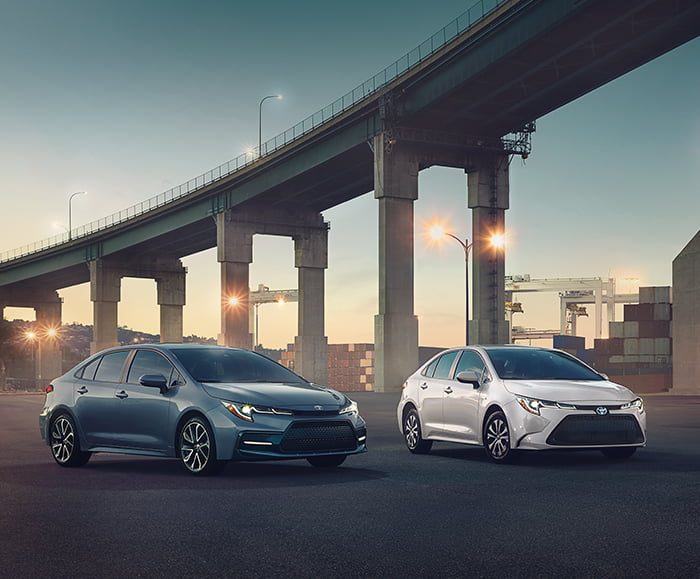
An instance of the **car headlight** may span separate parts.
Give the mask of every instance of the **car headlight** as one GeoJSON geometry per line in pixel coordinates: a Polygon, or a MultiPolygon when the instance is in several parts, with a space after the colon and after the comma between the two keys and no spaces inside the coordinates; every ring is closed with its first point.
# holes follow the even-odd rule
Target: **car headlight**
{"type": "Polygon", "coordinates": [[[222,400],[221,402],[227,410],[239,418],[253,423],[255,414],[292,415],[292,411],[283,409],[279,409],[270,407],[257,405],[227,401],[222,400]]]}
{"type": "Polygon", "coordinates": [[[540,408],[575,409],[575,405],[551,401],[543,400],[520,396],[517,396],[516,398],[521,407],[528,412],[536,415],[540,415],[540,408]]]}
{"type": "Polygon", "coordinates": [[[642,397],[638,397],[631,401],[621,405],[620,409],[624,410],[629,409],[636,409],[640,413],[644,413],[644,406],[642,397]]]}
{"type": "Polygon", "coordinates": [[[359,410],[358,406],[356,402],[349,399],[347,399],[347,403],[339,412],[339,414],[359,414],[359,410]]]}

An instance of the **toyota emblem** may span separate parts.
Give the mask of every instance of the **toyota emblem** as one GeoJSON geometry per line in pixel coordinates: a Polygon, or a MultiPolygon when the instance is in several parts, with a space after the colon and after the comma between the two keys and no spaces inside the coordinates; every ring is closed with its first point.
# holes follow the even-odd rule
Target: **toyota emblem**
{"type": "Polygon", "coordinates": [[[603,406],[600,406],[595,409],[596,414],[601,415],[599,416],[604,416],[608,414],[608,410],[607,407],[603,406]]]}
{"type": "Polygon", "coordinates": [[[319,405],[315,405],[314,408],[316,410],[323,410],[323,406],[319,405]]]}

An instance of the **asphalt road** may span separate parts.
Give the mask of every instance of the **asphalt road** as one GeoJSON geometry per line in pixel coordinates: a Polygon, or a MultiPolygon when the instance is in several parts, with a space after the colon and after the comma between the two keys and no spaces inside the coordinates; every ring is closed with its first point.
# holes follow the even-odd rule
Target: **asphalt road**
{"type": "Polygon", "coordinates": [[[597,452],[529,453],[516,465],[495,465],[486,460],[481,449],[436,443],[430,455],[414,456],[405,449],[394,416],[397,394],[358,393],[355,397],[368,424],[370,452],[350,458],[338,470],[315,469],[304,461],[229,464],[220,477],[198,479],[183,472],[175,460],[102,454],[94,456],[85,468],[60,469],[41,441],[37,426],[43,395],[0,395],[0,575],[6,577],[248,577],[355,577],[596,577],[700,577],[700,397],[650,396],[647,401],[650,443],[628,461],[614,463],[597,452]]]}

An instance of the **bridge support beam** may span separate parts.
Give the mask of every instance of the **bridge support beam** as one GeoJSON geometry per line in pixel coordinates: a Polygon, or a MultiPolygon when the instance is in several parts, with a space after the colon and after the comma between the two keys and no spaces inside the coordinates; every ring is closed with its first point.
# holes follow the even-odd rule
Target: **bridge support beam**
{"type": "Polygon", "coordinates": [[[91,299],[93,303],[93,340],[91,344],[91,353],[119,345],[118,334],[118,304],[121,298],[121,278],[128,277],[155,279],[157,286],[157,298],[160,309],[160,342],[178,343],[182,342],[183,326],[183,307],[185,303],[185,287],[186,269],[178,258],[159,258],[139,257],[132,259],[102,258],[89,262],[91,291],[91,299]]]}
{"type": "Polygon", "coordinates": [[[472,283],[473,315],[470,324],[470,342],[474,344],[509,344],[508,322],[505,318],[505,256],[503,248],[494,247],[491,243],[492,235],[505,233],[505,211],[509,206],[509,189],[508,156],[499,154],[482,156],[468,170],[468,205],[472,210],[472,283]]]}
{"type": "Polygon", "coordinates": [[[185,296],[185,287],[186,269],[180,265],[180,271],[165,272],[157,274],[156,280],[158,305],[160,306],[160,343],[183,343],[183,307],[186,303],[185,296]]]}
{"type": "Polygon", "coordinates": [[[385,146],[385,135],[374,137],[374,169],[375,197],[378,201],[379,225],[379,280],[378,313],[375,317],[375,392],[398,392],[407,376],[418,367],[418,321],[414,313],[414,202],[418,197],[418,177],[419,165],[417,159],[398,146],[389,152],[385,146]]]}
{"type": "Polygon", "coordinates": [[[250,311],[249,296],[249,266],[252,261],[252,240],[255,230],[250,224],[237,220],[230,210],[217,215],[217,254],[221,267],[220,273],[221,293],[221,332],[217,342],[222,345],[251,349],[253,345],[253,336],[249,330],[249,315],[250,311]]]}
{"type": "Polygon", "coordinates": [[[104,259],[89,261],[90,279],[90,294],[93,305],[93,340],[91,344],[91,353],[95,353],[103,349],[119,345],[118,336],[118,304],[120,300],[121,278],[121,271],[107,266],[104,259]]]}
{"type": "Polygon", "coordinates": [[[23,307],[35,309],[36,331],[35,344],[31,345],[36,348],[36,355],[34,367],[34,377],[36,381],[37,388],[44,389],[49,382],[63,373],[59,334],[61,325],[62,300],[56,291],[18,288],[0,290],[0,313],[7,307],[23,307]]]}
{"type": "Polygon", "coordinates": [[[39,388],[45,388],[52,379],[62,375],[62,358],[58,333],[53,336],[49,334],[49,330],[59,331],[61,324],[62,301],[56,292],[50,292],[46,299],[35,306],[37,328],[39,332],[39,343],[37,353],[37,378],[39,388]]]}
{"type": "Polygon", "coordinates": [[[295,237],[295,265],[298,269],[298,288],[299,292],[298,315],[298,334],[295,338],[295,359],[297,372],[309,380],[326,386],[328,378],[328,364],[327,359],[328,341],[325,335],[325,272],[328,260],[328,229],[315,229],[295,237]]]}

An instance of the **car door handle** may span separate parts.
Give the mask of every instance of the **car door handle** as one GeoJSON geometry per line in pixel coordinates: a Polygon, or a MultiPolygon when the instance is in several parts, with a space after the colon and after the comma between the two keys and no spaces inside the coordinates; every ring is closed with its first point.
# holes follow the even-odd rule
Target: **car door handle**
{"type": "Polygon", "coordinates": [[[116,392],[116,397],[123,399],[128,397],[128,394],[123,390],[117,393],[116,392]]]}
{"type": "Polygon", "coordinates": [[[428,387],[427,383],[422,383],[424,384],[421,384],[420,388],[425,390],[425,389],[429,388],[428,387]]]}
{"type": "Polygon", "coordinates": [[[444,390],[445,393],[450,394],[453,392],[451,386],[447,386],[444,390]]]}
{"type": "Polygon", "coordinates": [[[82,386],[75,391],[80,394],[84,394],[88,392],[88,389],[84,386],[82,386]]]}

